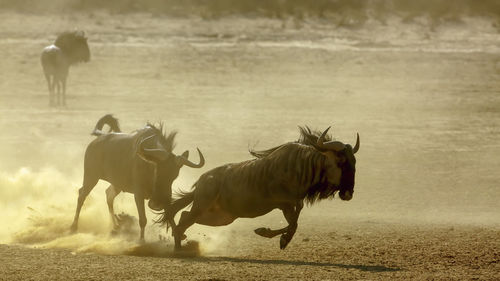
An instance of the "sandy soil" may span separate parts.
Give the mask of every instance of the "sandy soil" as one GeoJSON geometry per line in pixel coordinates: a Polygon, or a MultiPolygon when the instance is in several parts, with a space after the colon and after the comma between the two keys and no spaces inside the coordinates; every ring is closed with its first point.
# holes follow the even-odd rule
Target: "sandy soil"
{"type": "MultiPolygon", "coordinates": [[[[276,280],[291,279],[336,280],[475,280],[500,280],[500,193],[499,184],[500,150],[500,37],[490,23],[476,19],[465,19],[461,23],[444,25],[432,30],[420,19],[410,24],[388,20],[388,25],[370,24],[361,29],[333,28],[328,22],[229,18],[213,21],[132,15],[80,14],[63,16],[1,13],[0,18],[0,47],[4,56],[0,67],[0,213],[0,280],[156,280],[160,279],[195,280],[276,280]],[[199,242],[199,251],[181,257],[172,254],[172,241],[159,227],[150,223],[155,214],[148,212],[147,244],[138,245],[136,223],[131,224],[129,234],[110,237],[103,183],[98,184],[83,208],[79,234],[68,233],[82,176],[83,154],[96,120],[107,112],[119,117],[124,131],[131,131],[149,122],[165,121],[167,128],[179,130],[177,152],[201,148],[208,162],[202,170],[184,168],[173,187],[186,190],[202,172],[225,163],[248,159],[248,147],[266,148],[298,138],[297,125],[308,125],[319,129],[333,125],[334,136],[351,144],[359,131],[361,139],[354,199],[348,203],[333,199],[304,209],[296,236],[285,251],[279,250],[278,240],[258,237],[251,230],[263,226],[285,226],[279,211],[253,220],[240,220],[225,228],[193,227],[186,235],[199,242]],[[70,69],[67,108],[49,108],[46,87],[39,63],[41,49],[55,39],[55,33],[76,27],[87,30],[93,61],[70,69]]],[[[123,194],[116,199],[116,210],[137,216],[131,195],[123,194]]]]}
{"type": "Polygon", "coordinates": [[[412,226],[406,225],[343,221],[332,219],[327,226],[317,227],[320,221],[303,223],[287,250],[280,251],[277,239],[267,240],[259,238],[249,230],[233,232],[231,252],[224,254],[214,254],[188,258],[176,257],[169,251],[148,257],[138,249],[129,254],[140,256],[83,254],[75,254],[68,250],[49,250],[25,248],[20,246],[0,245],[1,261],[0,274],[4,280],[168,280],[281,280],[287,279],[298,280],[438,280],[498,280],[500,276],[499,230],[477,227],[412,226]]]}

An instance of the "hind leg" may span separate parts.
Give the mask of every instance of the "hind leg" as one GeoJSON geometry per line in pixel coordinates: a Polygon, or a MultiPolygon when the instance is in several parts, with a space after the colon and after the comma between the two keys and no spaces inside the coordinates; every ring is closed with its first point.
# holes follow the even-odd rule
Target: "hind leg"
{"type": "Polygon", "coordinates": [[[201,185],[197,186],[194,196],[193,204],[190,211],[186,211],[182,212],[181,216],[178,223],[176,227],[172,229],[175,243],[175,250],[177,251],[181,249],[181,240],[186,238],[184,232],[198,220],[215,204],[218,197],[218,188],[212,185],[207,182],[205,185],[201,185]]]}
{"type": "Polygon", "coordinates": [[[187,229],[195,223],[197,216],[197,212],[188,211],[184,211],[181,215],[178,225],[174,228],[172,228],[175,244],[175,249],[176,251],[181,250],[181,241],[185,239],[187,237],[184,233],[187,229]]]}
{"type": "Polygon", "coordinates": [[[94,188],[98,181],[98,179],[94,179],[90,181],[86,180],[85,179],[83,185],[79,190],[79,194],[77,202],[77,206],[73,222],[71,226],[71,232],[73,233],[77,231],[78,226],[78,222],[81,209],[86,198],[93,188],[94,188]]]}
{"type": "Polygon", "coordinates": [[[113,226],[113,232],[117,231],[119,227],[119,223],[118,218],[115,214],[114,211],[114,200],[116,197],[121,191],[112,185],[110,185],[106,190],[106,197],[108,208],[113,226]]]}

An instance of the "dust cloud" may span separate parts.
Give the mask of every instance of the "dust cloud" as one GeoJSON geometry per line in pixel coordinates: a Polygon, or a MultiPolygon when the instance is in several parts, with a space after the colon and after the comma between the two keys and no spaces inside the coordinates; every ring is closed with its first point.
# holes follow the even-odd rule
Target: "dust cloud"
{"type": "Polygon", "coordinates": [[[78,186],[78,182],[73,181],[55,168],[44,168],[39,171],[33,171],[28,168],[22,168],[12,174],[1,173],[0,178],[0,185],[1,211],[5,216],[1,230],[1,243],[17,243],[46,248],[66,248],[77,252],[94,251],[105,253],[119,253],[124,246],[132,247],[123,238],[109,238],[110,224],[109,218],[102,214],[108,209],[104,204],[97,203],[94,196],[90,195],[85,205],[80,225],[80,233],[71,235],[69,230],[72,220],[71,214],[75,209],[77,194],[76,189],[71,186],[78,186]]]}
{"type": "MultiPolygon", "coordinates": [[[[4,215],[0,227],[0,243],[26,245],[32,247],[47,249],[67,249],[77,253],[96,253],[110,255],[159,256],[173,256],[173,239],[166,234],[165,228],[153,224],[154,213],[148,211],[149,224],[146,229],[146,242],[140,242],[137,215],[128,215],[136,213],[133,197],[128,194],[120,194],[115,202],[115,210],[120,218],[120,228],[118,233],[112,233],[112,227],[105,202],[104,190],[105,185],[99,184],[88,197],[84,205],[80,218],[78,232],[73,234],[69,228],[76,205],[78,180],[73,180],[53,167],[47,167],[35,172],[28,168],[21,168],[12,174],[0,173],[0,212],[4,215]]],[[[195,226],[194,232],[183,248],[183,252],[175,254],[182,256],[196,256],[216,252],[221,243],[225,242],[224,238],[213,231],[210,236],[200,233],[195,226]]]]}

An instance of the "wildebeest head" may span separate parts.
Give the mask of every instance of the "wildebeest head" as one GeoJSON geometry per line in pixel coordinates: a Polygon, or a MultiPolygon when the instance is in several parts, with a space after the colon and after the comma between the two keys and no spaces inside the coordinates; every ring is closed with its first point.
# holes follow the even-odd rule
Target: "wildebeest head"
{"type": "Polygon", "coordinates": [[[326,156],[326,165],[327,169],[326,173],[329,183],[337,187],[339,191],[339,195],[342,200],[351,200],[354,192],[356,165],[356,159],[354,155],[359,149],[360,145],[359,134],[357,134],[357,139],[354,148],[349,144],[345,144],[341,142],[332,140],[328,141],[325,141],[325,136],[330,128],[329,126],[322,134],[313,145],[319,151],[326,156]]]}
{"type": "Polygon", "coordinates": [[[200,160],[200,163],[196,164],[188,160],[189,152],[187,151],[180,155],[175,155],[172,151],[174,147],[174,139],[177,132],[172,132],[167,136],[163,135],[162,131],[150,124],[149,125],[153,134],[146,135],[139,141],[138,150],[138,155],[156,164],[156,184],[153,196],[154,200],[150,201],[149,207],[155,210],[160,210],[170,203],[172,190],[172,184],[179,174],[180,169],[182,166],[186,166],[194,168],[202,168],[205,162],[203,155],[199,149],[197,148],[200,160]]]}
{"type": "Polygon", "coordinates": [[[60,34],[56,39],[57,40],[53,43],[62,50],[66,54],[69,59],[71,64],[75,63],[86,62],[90,61],[90,51],[87,42],[87,38],[83,31],[75,31],[71,32],[67,31],[60,34]]]}

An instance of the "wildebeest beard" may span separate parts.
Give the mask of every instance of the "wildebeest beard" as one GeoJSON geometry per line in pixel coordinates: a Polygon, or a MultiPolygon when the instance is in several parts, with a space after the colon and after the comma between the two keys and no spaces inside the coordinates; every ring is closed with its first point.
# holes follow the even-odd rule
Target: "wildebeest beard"
{"type": "Polygon", "coordinates": [[[339,191],[339,187],[332,184],[325,180],[326,181],[316,183],[307,190],[306,197],[303,199],[310,205],[314,203],[315,201],[324,199],[329,198],[334,198],[335,194],[339,191]]]}

